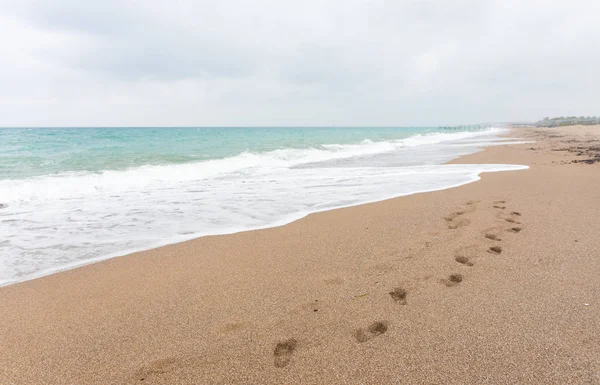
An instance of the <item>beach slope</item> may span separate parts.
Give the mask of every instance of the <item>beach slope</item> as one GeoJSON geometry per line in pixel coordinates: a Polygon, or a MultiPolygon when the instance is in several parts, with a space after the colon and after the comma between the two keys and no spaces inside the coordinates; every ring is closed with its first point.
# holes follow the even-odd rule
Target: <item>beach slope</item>
{"type": "Polygon", "coordinates": [[[498,146],[458,159],[455,163],[529,164],[529,170],[483,174],[480,181],[456,188],[315,214],[282,227],[221,236],[211,236],[117,258],[0,289],[0,383],[20,384],[45,383],[576,383],[600,383],[600,301],[600,219],[600,127],[570,127],[558,129],[518,129],[511,134],[536,143],[498,146]]]}

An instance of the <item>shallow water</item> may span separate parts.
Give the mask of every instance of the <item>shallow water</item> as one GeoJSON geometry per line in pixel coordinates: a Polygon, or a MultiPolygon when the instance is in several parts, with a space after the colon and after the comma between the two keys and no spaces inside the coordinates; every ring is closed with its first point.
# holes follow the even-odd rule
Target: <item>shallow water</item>
{"type": "Polygon", "coordinates": [[[431,128],[100,128],[92,129],[0,129],[0,198],[0,214],[0,285],[32,278],[86,263],[203,235],[229,233],[284,224],[314,212],[380,200],[392,197],[447,188],[475,181],[481,172],[524,169],[514,165],[444,165],[451,158],[477,151],[482,146],[502,143],[498,135],[505,131],[498,129],[452,132],[431,128]]]}

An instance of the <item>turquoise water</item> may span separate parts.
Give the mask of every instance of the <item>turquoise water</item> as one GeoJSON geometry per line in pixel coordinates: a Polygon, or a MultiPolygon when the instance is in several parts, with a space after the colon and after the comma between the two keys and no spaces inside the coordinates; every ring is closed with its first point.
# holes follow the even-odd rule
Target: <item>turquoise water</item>
{"type": "Polygon", "coordinates": [[[402,139],[418,133],[423,134],[439,131],[435,128],[231,128],[30,128],[0,129],[0,179],[10,179],[53,174],[68,171],[78,171],[97,172],[105,170],[119,170],[146,165],[174,164],[232,157],[245,151],[259,153],[288,148],[302,149],[319,148],[324,144],[345,144],[360,143],[364,140],[379,141],[402,139]]]}
{"type": "Polygon", "coordinates": [[[119,255],[206,235],[222,234],[281,225],[315,212],[380,200],[420,192],[438,190],[476,181],[481,172],[523,169],[513,165],[447,165],[447,160],[476,151],[482,146],[498,144],[501,129],[447,130],[432,128],[79,128],[40,128],[36,129],[0,129],[0,285],[21,281],[119,255]]]}

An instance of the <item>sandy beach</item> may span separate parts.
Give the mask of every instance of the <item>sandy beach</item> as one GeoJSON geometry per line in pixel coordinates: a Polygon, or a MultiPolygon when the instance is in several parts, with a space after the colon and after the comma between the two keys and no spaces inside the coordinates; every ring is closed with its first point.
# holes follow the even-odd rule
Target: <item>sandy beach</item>
{"type": "Polygon", "coordinates": [[[530,165],[528,170],[482,174],[482,180],[456,188],[402,197],[381,202],[315,214],[282,227],[198,239],[117,258],[22,283],[0,288],[0,384],[113,384],[124,383],[179,384],[242,383],[246,384],[429,383],[529,383],[533,384],[600,383],[600,278],[600,126],[576,126],[557,129],[514,129],[509,135],[536,143],[495,146],[458,159],[453,163],[501,163],[530,165]]]}

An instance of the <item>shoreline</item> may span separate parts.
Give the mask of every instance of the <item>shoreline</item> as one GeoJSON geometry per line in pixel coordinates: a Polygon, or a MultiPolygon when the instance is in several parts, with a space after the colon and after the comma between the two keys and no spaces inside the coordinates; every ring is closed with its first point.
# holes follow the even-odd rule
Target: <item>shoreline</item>
{"type": "MultiPolygon", "coordinates": [[[[78,262],[72,262],[55,269],[43,270],[24,279],[16,279],[0,282],[0,288],[30,281],[97,263],[116,258],[125,257],[129,255],[178,244],[195,240],[200,238],[207,237],[229,235],[252,231],[265,230],[288,225],[304,218],[310,215],[317,214],[329,211],[348,208],[390,200],[412,195],[446,190],[456,188],[471,183],[475,183],[481,179],[481,174],[496,172],[517,171],[528,169],[528,165],[506,164],[498,164],[498,166],[513,166],[517,167],[521,166],[525,168],[514,170],[500,170],[484,171],[473,175],[473,179],[469,181],[441,188],[435,188],[424,190],[413,191],[407,194],[395,194],[379,199],[368,200],[358,203],[344,205],[308,212],[300,212],[266,226],[253,228],[241,229],[209,234],[195,233],[188,236],[178,236],[177,239],[169,238],[147,247],[128,249],[88,259],[78,262]]],[[[472,153],[464,155],[460,155],[442,164],[461,164],[457,161],[465,156],[472,155],[482,151],[489,147],[510,144],[522,144],[517,138],[511,139],[510,136],[514,131],[514,129],[506,129],[507,131],[485,145],[477,146],[477,150],[472,153]],[[514,140],[510,142],[503,143],[507,140],[514,140]],[[503,142],[499,144],[495,142],[503,142]]]]}
{"type": "Polygon", "coordinates": [[[13,310],[0,315],[0,383],[103,383],[335,383],[354,382],[405,383],[545,382],[554,383],[600,381],[600,358],[596,348],[600,311],[596,297],[600,284],[596,278],[600,271],[600,242],[595,235],[600,229],[595,213],[600,205],[598,164],[570,163],[586,156],[561,149],[580,146],[598,146],[599,134],[562,128],[558,130],[515,129],[537,143],[486,147],[485,151],[461,157],[449,163],[527,163],[531,168],[518,173],[485,173],[478,182],[422,194],[416,194],[309,215],[284,226],[218,236],[208,236],[97,263],[0,288],[0,307],[13,310]]]}

